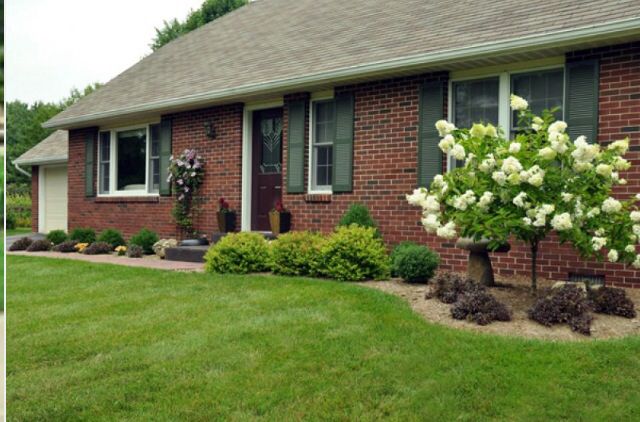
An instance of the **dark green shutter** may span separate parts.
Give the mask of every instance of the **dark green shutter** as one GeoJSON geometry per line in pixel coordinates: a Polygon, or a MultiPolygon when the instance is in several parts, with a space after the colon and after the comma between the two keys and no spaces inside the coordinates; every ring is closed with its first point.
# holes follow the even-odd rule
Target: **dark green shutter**
{"type": "Polygon", "coordinates": [[[599,74],[599,65],[598,60],[584,60],[586,61],[573,62],[567,63],[565,69],[565,89],[564,118],[568,125],[568,133],[572,141],[580,135],[586,136],[588,141],[592,143],[597,142],[598,120],[598,96],[599,74]]]}
{"type": "Polygon", "coordinates": [[[338,94],[335,99],[335,136],[333,148],[332,192],[351,192],[353,188],[353,149],[354,127],[354,98],[352,92],[338,94]]]}
{"type": "Polygon", "coordinates": [[[435,125],[436,122],[444,118],[444,88],[442,82],[431,82],[423,85],[420,90],[419,107],[418,159],[418,186],[428,188],[435,176],[442,173],[442,163],[443,155],[438,146],[439,140],[439,135],[435,125]]]}
{"type": "Polygon", "coordinates": [[[85,197],[91,197],[95,196],[95,184],[94,180],[95,158],[95,132],[86,133],[85,138],[85,197]]]}
{"type": "Polygon", "coordinates": [[[160,145],[159,168],[160,175],[159,186],[159,191],[160,195],[165,196],[171,195],[171,185],[167,179],[168,175],[168,170],[170,163],[170,158],[172,154],[172,120],[163,118],[160,123],[160,145]]]}
{"type": "Polygon", "coordinates": [[[305,120],[306,100],[293,101],[288,104],[287,159],[287,193],[302,193],[305,191],[304,184],[304,168],[305,146],[305,120]]]}

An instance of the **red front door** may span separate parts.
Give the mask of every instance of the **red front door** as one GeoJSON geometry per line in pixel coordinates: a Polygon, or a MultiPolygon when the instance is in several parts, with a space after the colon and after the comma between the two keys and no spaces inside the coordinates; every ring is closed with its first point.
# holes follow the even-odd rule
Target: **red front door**
{"type": "Polygon", "coordinates": [[[281,198],[282,192],[282,108],[254,111],[253,115],[252,142],[252,204],[251,229],[259,231],[270,231],[270,227],[268,214],[281,198]]]}

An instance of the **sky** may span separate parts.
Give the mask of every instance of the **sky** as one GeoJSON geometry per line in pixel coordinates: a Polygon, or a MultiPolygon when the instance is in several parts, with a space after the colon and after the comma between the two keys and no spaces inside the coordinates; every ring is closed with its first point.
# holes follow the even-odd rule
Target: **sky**
{"type": "Polygon", "coordinates": [[[81,89],[93,82],[107,82],[151,52],[149,45],[155,34],[155,27],[161,27],[164,21],[176,18],[183,20],[191,9],[197,9],[204,0],[17,0],[5,2],[5,94],[7,102],[17,99],[30,103],[40,100],[56,102],[67,96],[73,87],[81,89]]]}

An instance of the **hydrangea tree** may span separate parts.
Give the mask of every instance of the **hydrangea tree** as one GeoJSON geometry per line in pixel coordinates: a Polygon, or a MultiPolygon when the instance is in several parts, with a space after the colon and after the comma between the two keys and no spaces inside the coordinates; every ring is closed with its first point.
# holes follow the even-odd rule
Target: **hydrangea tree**
{"type": "Polygon", "coordinates": [[[447,239],[459,236],[476,239],[490,239],[489,248],[494,249],[513,238],[527,243],[531,251],[531,286],[535,291],[537,284],[536,266],[540,242],[554,230],[562,243],[570,243],[584,258],[623,262],[640,269],[640,257],[637,246],[640,241],[640,194],[625,201],[612,197],[613,186],[627,184],[621,173],[630,169],[630,163],[623,158],[629,147],[628,139],[616,141],[605,147],[589,142],[583,135],[572,141],[566,132],[567,124],[554,118],[554,110],[545,110],[540,117],[532,113],[525,99],[511,95],[511,108],[517,111],[519,130],[512,140],[495,126],[476,123],[469,129],[456,127],[443,119],[435,124],[442,138],[438,146],[443,152],[465,162],[465,166],[435,177],[429,189],[419,188],[406,197],[409,203],[423,209],[422,223],[426,231],[447,239]]]}

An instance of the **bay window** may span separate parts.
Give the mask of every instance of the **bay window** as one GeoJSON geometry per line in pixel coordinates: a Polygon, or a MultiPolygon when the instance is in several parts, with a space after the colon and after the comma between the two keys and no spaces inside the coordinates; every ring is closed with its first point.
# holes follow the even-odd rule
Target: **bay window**
{"type": "Polygon", "coordinates": [[[159,124],[132,128],[101,131],[99,135],[98,158],[98,177],[99,195],[133,195],[158,193],[160,172],[159,165],[159,124]]]}

